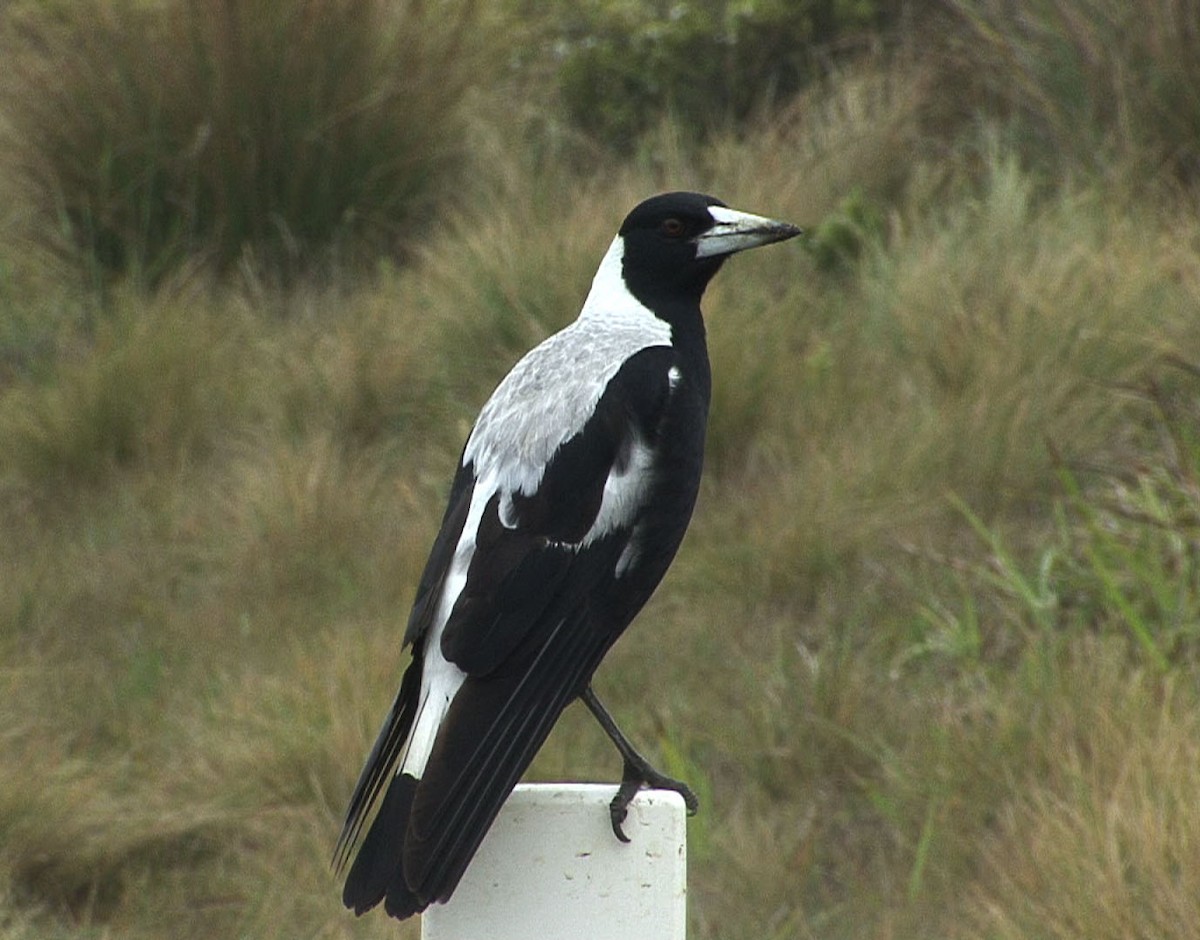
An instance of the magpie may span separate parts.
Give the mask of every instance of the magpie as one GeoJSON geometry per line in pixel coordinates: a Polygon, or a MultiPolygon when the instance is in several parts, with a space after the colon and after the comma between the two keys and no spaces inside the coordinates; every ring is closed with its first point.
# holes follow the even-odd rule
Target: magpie
{"type": "Polygon", "coordinates": [[[444,517],[419,583],[404,637],[413,657],[352,794],[334,856],[335,871],[342,872],[362,837],[345,882],[342,901],[359,915],[383,902],[387,913],[400,920],[449,899],[498,812],[567,705],[580,698],[615,745],[623,761],[622,781],[610,806],[610,826],[620,840],[628,804],[642,785],[678,791],[693,814],[699,804],[687,785],[656,771],[623,734],[590,686],[601,659],[653,593],[675,555],[691,517],[700,481],[712,379],[699,300],[728,256],[800,234],[796,226],[731,209],[712,196],[676,191],[647,199],[628,214],[601,262],[578,318],[521,358],[484,405],[462,451],[444,517]],[[374,804],[379,811],[361,836],[374,804]]]}

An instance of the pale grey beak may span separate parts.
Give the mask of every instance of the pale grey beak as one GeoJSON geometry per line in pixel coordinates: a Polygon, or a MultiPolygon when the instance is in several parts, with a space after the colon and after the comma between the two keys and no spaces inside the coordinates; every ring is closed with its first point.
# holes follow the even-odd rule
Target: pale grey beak
{"type": "Polygon", "coordinates": [[[724,256],[760,246],[789,239],[802,233],[802,229],[788,223],[719,206],[710,206],[708,212],[717,223],[696,238],[696,258],[724,256]]]}

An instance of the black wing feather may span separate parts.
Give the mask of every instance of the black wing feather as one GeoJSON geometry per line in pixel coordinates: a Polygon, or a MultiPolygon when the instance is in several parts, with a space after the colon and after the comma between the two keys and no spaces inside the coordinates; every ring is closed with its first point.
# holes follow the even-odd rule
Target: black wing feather
{"type": "Polygon", "coordinates": [[[382,884],[393,874],[400,853],[387,851],[386,839],[407,817],[412,794],[404,801],[392,795],[397,788],[392,772],[410,733],[416,716],[421,677],[421,642],[436,609],[441,590],[469,510],[473,478],[471,470],[460,463],[440,528],[420,580],[404,638],[404,645],[414,644],[414,657],[404,673],[399,690],[354,787],[342,831],[335,847],[333,865],[341,873],[374,805],[388,780],[394,780],[348,875],[343,898],[346,905],[361,913],[383,898],[382,884]]]}
{"type": "MultiPolygon", "coordinates": [[[[668,371],[675,358],[668,347],[649,347],[629,359],[608,384],[594,412],[581,431],[562,445],[547,465],[537,490],[531,495],[512,494],[514,528],[500,522],[498,493],[484,510],[466,583],[447,622],[442,639],[443,654],[470,675],[485,675],[502,665],[511,650],[539,625],[546,628],[542,612],[571,567],[575,544],[585,537],[598,516],[610,471],[625,469],[635,439],[654,443],[659,418],[670,394],[668,371]]],[[[632,521],[619,536],[629,539],[632,521]]]]}
{"type": "MultiPolygon", "coordinates": [[[[398,842],[406,828],[418,782],[414,777],[403,774],[394,777],[381,803],[376,819],[363,841],[347,879],[343,893],[343,904],[359,914],[374,907],[396,886],[406,884],[398,842]]],[[[396,901],[393,916],[404,917],[411,915],[424,907],[411,892],[405,901],[401,902],[396,891],[396,901]]]]}
{"type": "Polygon", "coordinates": [[[404,637],[404,646],[413,643],[424,634],[432,620],[442,593],[443,584],[451,563],[469,511],[474,480],[473,467],[469,464],[464,464],[461,459],[456,474],[441,525],[420,579],[404,637]]]}
{"type": "MultiPolygon", "coordinates": [[[[365,764],[352,794],[343,828],[335,848],[334,869],[339,872],[344,868],[350,850],[361,831],[371,808],[389,777],[410,732],[415,715],[420,686],[419,657],[405,671],[398,693],[365,764]]],[[[352,882],[359,882],[363,866],[371,867],[368,857],[372,855],[365,844],[360,851],[347,882],[347,893],[352,882]]]]}
{"type": "Polygon", "coordinates": [[[574,553],[569,549],[553,546],[544,537],[506,528],[500,523],[495,496],[485,508],[478,531],[476,549],[464,588],[457,601],[443,633],[441,650],[444,656],[469,675],[480,676],[490,674],[506,659],[514,644],[520,642],[526,631],[536,626],[568,571],[574,553]]]}
{"type": "MultiPolygon", "coordinates": [[[[549,734],[563,709],[580,693],[613,640],[611,635],[594,623],[586,606],[559,620],[549,636],[527,652],[532,656],[523,669],[483,678],[468,678],[454,700],[413,805],[409,837],[405,843],[404,864],[409,885],[426,901],[448,898],[512,789],[549,734]]],[[[574,595],[555,605],[555,616],[562,607],[579,606],[574,595]]],[[[615,561],[615,552],[607,552],[608,560],[615,561]]]]}
{"type": "MultiPolygon", "coordinates": [[[[441,653],[468,674],[451,705],[420,780],[396,775],[346,882],[345,903],[361,911],[379,902],[382,891],[388,913],[401,918],[450,896],[507,796],[545,740],[565,706],[581,693],[602,658],[657,582],[677,545],[683,529],[666,537],[647,577],[631,593],[639,599],[631,606],[610,603],[617,562],[648,507],[637,507],[628,520],[580,547],[598,517],[609,472],[626,468],[635,439],[655,449],[672,389],[668,372],[677,359],[670,347],[650,347],[630,358],[610,381],[587,424],[555,452],[534,494],[510,494],[512,511],[501,522],[499,493],[484,508],[466,581],[442,634],[441,653]]],[[[474,482],[473,467],[460,465],[440,531],[423,574],[405,636],[416,650],[393,709],[356,787],[336,856],[344,861],[409,735],[420,689],[422,646],[469,510],[474,482]]],[[[688,512],[694,492],[683,499],[688,512]]]]}

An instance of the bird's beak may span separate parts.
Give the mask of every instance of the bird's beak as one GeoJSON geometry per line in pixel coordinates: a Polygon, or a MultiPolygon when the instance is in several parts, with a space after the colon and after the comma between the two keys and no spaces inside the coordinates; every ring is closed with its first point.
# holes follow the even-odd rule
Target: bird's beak
{"type": "Polygon", "coordinates": [[[802,233],[802,229],[787,223],[719,206],[711,206],[708,211],[716,223],[696,238],[696,258],[724,256],[752,248],[789,239],[802,233]]]}

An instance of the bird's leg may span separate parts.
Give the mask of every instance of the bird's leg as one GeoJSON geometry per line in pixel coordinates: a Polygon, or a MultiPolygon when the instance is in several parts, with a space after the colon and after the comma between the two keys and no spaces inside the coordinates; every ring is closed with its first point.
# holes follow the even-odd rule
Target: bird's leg
{"type": "Polygon", "coordinates": [[[615,796],[610,804],[610,815],[613,832],[621,842],[630,842],[629,838],[623,832],[622,825],[626,818],[628,806],[642,785],[677,792],[684,799],[689,815],[696,814],[699,804],[697,797],[685,783],[667,776],[652,767],[647,759],[638,752],[617,726],[615,721],[598,699],[589,684],[583,691],[581,698],[615,746],[623,759],[624,765],[622,781],[615,796]]]}

